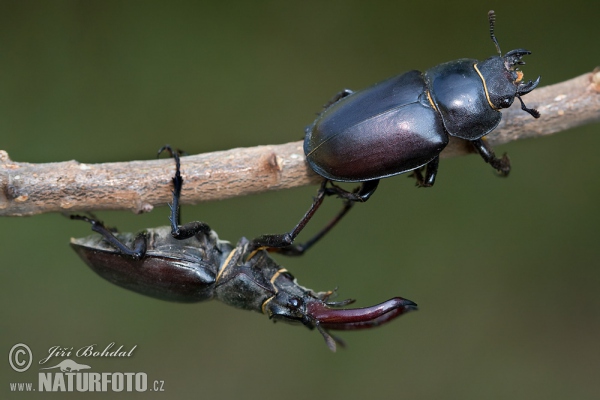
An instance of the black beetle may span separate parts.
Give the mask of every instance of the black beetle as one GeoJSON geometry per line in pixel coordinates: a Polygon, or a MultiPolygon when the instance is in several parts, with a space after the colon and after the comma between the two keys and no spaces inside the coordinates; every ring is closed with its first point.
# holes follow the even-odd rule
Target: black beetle
{"type": "MultiPolygon", "coordinates": [[[[332,309],[349,304],[354,300],[335,302],[328,301],[334,291],[318,292],[300,286],[292,275],[273,260],[265,249],[245,238],[240,239],[236,246],[218,239],[217,234],[205,223],[196,221],[184,225],[180,224],[179,202],[183,180],[180,173],[179,154],[166,147],[176,160],[176,173],[172,180],[174,186],[170,220],[171,226],[148,229],[138,234],[113,232],[96,219],[72,214],[71,218],[91,223],[93,230],[101,234],[77,239],[71,239],[71,246],[93,271],[110,282],[130,290],[159,299],[180,302],[198,302],[214,298],[237,308],[257,311],[267,315],[271,320],[302,324],[311,329],[316,328],[324,337],[329,348],[335,352],[336,343],[344,345],[341,340],[329,334],[327,330],[352,330],[376,327],[416,308],[416,304],[399,296],[372,307],[349,309],[332,309]]],[[[337,218],[313,239],[311,244],[271,250],[292,255],[300,254],[325,233],[336,223],[337,218]]]]}
{"type": "Polygon", "coordinates": [[[499,124],[502,115],[499,110],[511,106],[515,97],[520,100],[522,109],[536,118],[540,116],[537,110],[526,107],[521,97],[536,88],[540,80],[523,82],[523,74],[517,67],[526,63],[520,59],[531,52],[523,49],[512,50],[503,56],[494,34],[495,14],[492,10],[488,14],[491,38],[499,54],[481,62],[474,59],[461,59],[441,64],[424,72],[412,71],[393,77],[361,91],[354,92],[346,90],[334,97],[306,132],[304,146],[307,162],[314,171],[328,180],[346,182],[363,182],[360,191],[353,193],[345,192],[343,197],[355,201],[366,201],[376,189],[379,179],[411,171],[417,179],[417,185],[426,187],[434,184],[439,162],[439,155],[452,136],[470,141],[481,157],[502,175],[507,176],[511,168],[508,157],[497,158],[483,138],[499,124]],[[420,171],[426,166],[425,178],[420,171]]]}
{"type": "Polygon", "coordinates": [[[515,97],[520,100],[522,109],[538,119],[540,115],[537,110],[526,107],[520,97],[534,90],[541,80],[522,82],[523,74],[517,67],[526,63],[520,59],[531,52],[523,49],[512,50],[503,57],[494,34],[495,15],[493,10],[488,13],[491,38],[500,54],[481,62],[474,59],[461,59],[438,65],[424,72],[411,71],[384,81],[364,90],[356,92],[346,90],[338,94],[326,105],[324,110],[306,130],[304,146],[307,162],[314,171],[325,178],[311,207],[292,231],[282,234],[264,235],[253,240],[256,245],[268,248],[279,248],[281,252],[291,249],[296,252],[305,250],[303,246],[289,247],[320,206],[325,196],[335,195],[346,199],[344,207],[329,227],[336,223],[352,207],[352,202],[365,201],[375,192],[380,179],[413,170],[419,186],[428,187],[434,184],[439,162],[439,154],[447,144],[450,136],[469,140],[480,155],[505,177],[511,169],[508,157],[497,158],[483,137],[497,127],[501,117],[500,109],[510,107],[515,97]],[[361,182],[361,186],[350,192],[336,185],[332,181],[361,182]],[[426,174],[424,178],[421,171],[426,165],[426,174]]]}

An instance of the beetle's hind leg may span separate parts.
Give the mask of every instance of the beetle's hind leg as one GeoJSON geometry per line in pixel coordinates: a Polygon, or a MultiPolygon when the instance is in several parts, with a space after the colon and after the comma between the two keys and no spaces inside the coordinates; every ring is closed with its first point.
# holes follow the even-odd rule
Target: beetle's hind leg
{"type": "Polygon", "coordinates": [[[169,218],[171,225],[171,234],[175,239],[182,240],[190,238],[199,233],[210,234],[211,228],[205,222],[195,221],[182,225],[181,224],[180,206],[179,206],[183,181],[180,171],[180,158],[181,150],[174,151],[168,144],[159,150],[158,155],[159,155],[164,151],[168,151],[175,161],[176,165],[176,171],[174,177],[172,178],[173,188],[172,192],[173,196],[172,202],[169,206],[171,210],[170,218],[169,218]]]}
{"type": "Polygon", "coordinates": [[[114,235],[112,231],[108,228],[99,220],[79,215],[70,215],[70,218],[74,220],[81,220],[90,223],[92,226],[92,230],[103,236],[104,240],[120,251],[123,254],[131,257],[135,259],[140,259],[145,255],[147,246],[147,238],[144,232],[138,234],[135,239],[133,245],[133,249],[130,248],[123,243],[116,237],[114,235]]]}
{"type": "Polygon", "coordinates": [[[336,195],[341,198],[353,202],[364,202],[368,200],[376,190],[379,183],[379,178],[378,179],[362,182],[360,186],[351,192],[344,189],[330,182],[331,187],[326,189],[327,191],[327,195],[336,195]]]}
{"type": "MultiPolygon", "coordinates": [[[[340,100],[354,93],[352,90],[348,89],[343,89],[343,90],[339,92],[330,99],[327,103],[323,105],[323,107],[322,111],[317,113],[317,115],[320,115],[327,110],[327,109],[340,100]]],[[[305,127],[305,134],[309,134],[312,130],[314,126],[314,123],[305,127]]]]}
{"type": "Polygon", "coordinates": [[[497,158],[493,150],[485,140],[482,138],[471,142],[478,153],[484,160],[486,162],[490,164],[493,168],[497,170],[500,175],[504,177],[508,176],[511,169],[510,160],[505,152],[501,158],[497,158]]]}
{"type": "Polygon", "coordinates": [[[312,205],[292,231],[282,234],[272,234],[262,235],[252,240],[248,249],[253,250],[264,248],[275,251],[275,249],[279,249],[291,246],[297,236],[311,219],[322,203],[326,194],[327,194],[326,187],[327,181],[324,180],[316,196],[313,200],[312,205]]]}
{"type": "Polygon", "coordinates": [[[420,167],[415,170],[408,176],[416,179],[416,186],[421,187],[431,187],[435,182],[439,165],[439,156],[437,156],[423,167],[420,167]],[[425,176],[423,176],[423,170],[425,170],[425,176]]]}
{"type": "Polygon", "coordinates": [[[348,89],[344,89],[338,93],[331,98],[328,103],[326,103],[323,107],[324,110],[328,109],[329,107],[337,102],[343,98],[344,98],[354,93],[352,90],[348,89]]]}

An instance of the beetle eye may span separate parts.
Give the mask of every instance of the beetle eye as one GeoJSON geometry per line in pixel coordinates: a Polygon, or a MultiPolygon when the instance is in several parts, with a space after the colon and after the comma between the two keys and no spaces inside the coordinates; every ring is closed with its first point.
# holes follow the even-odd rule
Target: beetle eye
{"type": "Polygon", "coordinates": [[[502,108],[506,108],[510,107],[513,101],[513,98],[508,97],[501,99],[500,106],[502,108]]]}
{"type": "Polygon", "coordinates": [[[295,309],[295,310],[299,308],[301,303],[300,299],[296,298],[292,298],[289,300],[289,304],[290,308],[295,309]]]}

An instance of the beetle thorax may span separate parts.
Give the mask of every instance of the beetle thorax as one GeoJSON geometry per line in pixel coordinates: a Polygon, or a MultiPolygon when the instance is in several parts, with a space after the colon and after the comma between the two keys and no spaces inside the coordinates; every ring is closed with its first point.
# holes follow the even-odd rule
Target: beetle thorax
{"type": "Polygon", "coordinates": [[[496,127],[500,120],[501,115],[496,108],[491,106],[487,98],[483,78],[475,67],[479,62],[474,59],[460,59],[436,66],[426,71],[425,76],[428,89],[442,119],[444,127],[449,135],[468,140],[476,140],[487,134],[496,127]]]}

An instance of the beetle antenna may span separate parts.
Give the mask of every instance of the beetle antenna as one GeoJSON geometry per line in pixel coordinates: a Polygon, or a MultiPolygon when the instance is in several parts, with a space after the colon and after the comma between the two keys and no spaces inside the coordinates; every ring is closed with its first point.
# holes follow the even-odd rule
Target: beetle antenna
{"type": "Polygon", "coordinates": [[[521,104],[521,108],[522,110],[527,112],[535,118],[537,118],[536,119],[540,117],[540,114],[538,110],[533,108],[528,108],[524,103],[519,94],[516,95],[516,96],[519,100],[521,104]]]}
{"type": "Polygon", "coordinates": [[[494,10],[490,10],[488,13],[488,17],[490,29],[490,34],[492,41],[493,41],[500,56],[502,56],[502,55],[499,44],[496,38],[494,33],[495,23],[496,18],[494,10]]]}

